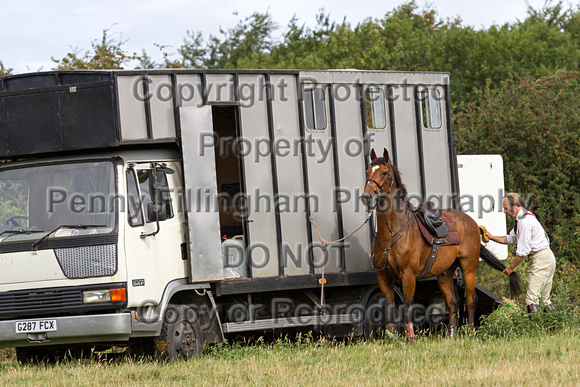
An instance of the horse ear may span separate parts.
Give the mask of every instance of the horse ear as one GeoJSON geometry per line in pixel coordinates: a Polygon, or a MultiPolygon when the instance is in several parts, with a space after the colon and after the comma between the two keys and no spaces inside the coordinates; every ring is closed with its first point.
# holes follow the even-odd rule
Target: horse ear
{"type": "Polygon", "coordinates": [[[371,156],[371,161],[373,161],[377,158],[376,154],[374,150],[374,147],[371,151],[370,158],[371,156]]]}
{"type": "Polygon", "coordinates": [[[390,161],[389,160],[389,157],[388,152],[386,148],[384,148],[383,157],[386,162],[390,161]]]}

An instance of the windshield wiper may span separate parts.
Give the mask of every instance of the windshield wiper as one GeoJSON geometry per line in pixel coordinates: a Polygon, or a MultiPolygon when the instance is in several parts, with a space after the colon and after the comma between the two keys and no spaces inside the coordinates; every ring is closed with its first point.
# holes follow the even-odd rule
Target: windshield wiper
{"type": "Polygon", "coordinates": [[[18,230],[7,230],[0,232],[0,236],[2,236],[4,234],[10,234],[12,235],[8,235],[2,242],[6,239],[15,234],[29,234],[33,233],[46,232],[43,230],[28,230],[20,229],[18,230]]]}
{"type": "Polygon", "coordinates": [[[42,236],[41,238],[37,240],[32,244],[32,248],[36,248],[42,244],[54,233],[63,228],[76,229],[84,229],[92,227],[108,227],[105,225],[61,225],[56,228],[42,236]]]}

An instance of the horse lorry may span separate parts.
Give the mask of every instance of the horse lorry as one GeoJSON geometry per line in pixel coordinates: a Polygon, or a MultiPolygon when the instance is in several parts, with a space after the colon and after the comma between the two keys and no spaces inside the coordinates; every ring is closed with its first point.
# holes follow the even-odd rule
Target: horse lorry
{"type": "MultiPolygon", "coordinates": [[[[25,361],[65,350],[125,346],[137,353],[160,353],[171,358],[197,356],[205,344],[217,343],[237,334],[261,334],[313,329],[330,336],[371,335],[385,324],[376,272],[369,257],[376,219],[365,222],[367,211],[360,201],[371,148],[386,148],[404,176],[412,201],[435,200],[438,207],[458,207],[457,163],[450,119],[449,73],[363,71],[217,70],[159,70],[56,71],[16,75],[0,78],[0,347],[16,347],[18,360],[25,361]],[[359,227],[358,232],[342,241],[325,246],[316,233],[329,240],[340,240],[359,227]]],[[[421,321],[436,324],[445,320],[446,306],[434,280],[424,280],[419,283],[415,301],[425,306],[421,321]]],[[[498,298],[478,287],[478,314],[490,312],[498,298]]]]}

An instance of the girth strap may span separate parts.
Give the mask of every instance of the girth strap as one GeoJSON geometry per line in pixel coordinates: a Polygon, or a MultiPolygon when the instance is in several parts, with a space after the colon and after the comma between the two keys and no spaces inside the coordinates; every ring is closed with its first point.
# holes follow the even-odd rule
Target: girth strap
{"type": "Polygon", "coordinates": [[[430,254],[424,267],[420,274],[416,278],[417,280],[425,278],[429,272],[430,272],[437,257],[439,248],[442,243],[442,240],[438,240],[436,239],[433,244],[430,254]]]}

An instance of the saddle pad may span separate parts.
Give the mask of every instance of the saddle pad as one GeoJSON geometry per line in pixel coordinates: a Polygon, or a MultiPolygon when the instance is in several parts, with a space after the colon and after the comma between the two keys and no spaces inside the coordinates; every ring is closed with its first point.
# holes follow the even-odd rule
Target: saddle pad
{"type": "MultiPolygon", "coordinates": [[[[457,245],[461,243],[460,235],[452,222],[445,216],[441,214],[440,219],[447,225],[448,229],[448,235],[443,239],[443,243],[439,244],[441,246],[453,245],[457,245]]],[[[418,218],[418,214],[414,213],[415,219],[418,226],[425,240],[432,246],[436,238],[431,234],[418,218]]]]}

